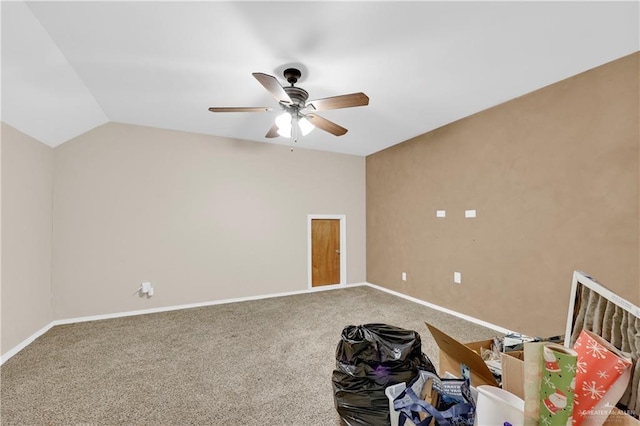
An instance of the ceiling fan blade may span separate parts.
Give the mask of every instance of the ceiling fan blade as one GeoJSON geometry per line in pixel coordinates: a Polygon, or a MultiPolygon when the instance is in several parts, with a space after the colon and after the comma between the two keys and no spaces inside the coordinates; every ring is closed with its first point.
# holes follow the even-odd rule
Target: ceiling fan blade
{"type": "Polygon", "coordinates": [[[311,107],[317,111],[354,107],[368,105],[369,101],[368,96],[361,92],[349,94],[309,101],[306,105],[311,107]]]}
{"type": "Polygon", "coordinates": [[[262,73],[251,73],[265,88],[274,98],[280,102],[291,104],[292,100],[280,84],[276,78],[270,75],[262,73]]]}
{"type": "Polygon", "coordinates": [[[265,112],[272,111],[274,108],[264,107],[210,107],[208,110],[212,112],[265,112]]]}
{"type": "Polygon", "coordinates": [[[269,130],[265,136],[267,138],[274,138],[279,136],[278,131],[278,127],[275,123],[269,130]]]}
{"type": "Polygon", "coordinates": [[[320,116],[312,114],[308,114],[304,117],[308,118],[313,125],[318,128],[332,134],[336,136],[340,136],[346,134],[348,130],[331,121],[324,118],[320,116]]]}

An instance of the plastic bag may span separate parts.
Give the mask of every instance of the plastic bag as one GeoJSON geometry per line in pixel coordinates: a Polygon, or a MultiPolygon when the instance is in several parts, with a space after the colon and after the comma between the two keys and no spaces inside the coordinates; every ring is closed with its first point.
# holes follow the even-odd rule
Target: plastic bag
{"type": "Polygon", "coordinates": [[[332,377],[335,405],[343,423],[348,426],[389,425],[389,402],[385,392],[386,387],[403,382],[409,382],[418,376],[418,368],[436,373],[432,363],[422,352],[420,336],[417,332],[386,324],[366,324],[358,326],[351,325],[344,328],[336,350],[336,367],[332,377]]]}
{"type": "Polygon", "coordinates": [[[403,426],[407,420],[411,420],[411,424],[419,426],[427,426],[433,424],[440,426],[473,426],[475,417],[475,403],[471,394],[469,382],[463,379],[440,379],[436,374],[427,371],[421,374],[407,386],[408,387],[394,399],[393,404],[395,410],[400,412],[398,425],[403,426]]]}

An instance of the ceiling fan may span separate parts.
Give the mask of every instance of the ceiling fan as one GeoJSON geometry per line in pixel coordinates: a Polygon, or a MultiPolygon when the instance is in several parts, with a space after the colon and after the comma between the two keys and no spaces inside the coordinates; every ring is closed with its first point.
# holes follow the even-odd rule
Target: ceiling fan
{"type": "MultiPolygon", "coordinates": [[[[347,129],[314,113],[327,110],[362,106],[366,106],[369,102],[368,96],[361,92],[307,101],[309,95],[307,91],[295,85],[302,74],[297,68],[286,68],[283,73],[286,80],[291,86],[282,86],[274,76],[262,73],[251,73],[261,85],[278,101],[283,113],[276,118],[274,124],[265,135],[266,138],[285,137],[297,136],[300,131],[305,136],[315,127],[337,136],[341,136],[347,133],[347,129]]],[[[275,110],[275,108],[267,107],[209,107],[210,112],[266,112],[275,110]]]]}

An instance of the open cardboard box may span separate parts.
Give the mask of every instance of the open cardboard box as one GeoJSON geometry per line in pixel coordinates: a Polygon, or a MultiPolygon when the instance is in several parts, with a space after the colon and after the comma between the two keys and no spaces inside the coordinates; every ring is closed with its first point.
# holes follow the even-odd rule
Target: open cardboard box
{"type": "Polygon", "coordinates": [[[487,340],[463,344],[454,339],[432,325],[425,322],[434,339],[440,350],[439,355],[439,373],[441,377],[445,376],[447,372],[461,378],[463,366],[466,366],[470,371],[471,386],[476,387],[480,385],[487,385],[498,386],[498,383],[493,375],[481,357],[481,348],[490,349],[493,341],[491,339],[487,340]]]}

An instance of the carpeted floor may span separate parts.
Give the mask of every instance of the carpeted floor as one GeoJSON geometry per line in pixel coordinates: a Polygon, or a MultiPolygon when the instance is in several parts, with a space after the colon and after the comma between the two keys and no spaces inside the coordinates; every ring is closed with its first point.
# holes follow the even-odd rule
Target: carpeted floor
{"type": "Polygon", "coordinates": [[[366,286],[360,286],[307,294],[59,326],[54,327],[1,366],[1,396],[0,417],[2,425],[244,425],[339,425],[339,419],[334,407],[331,378],[335,363],[335,349],[344,326],[380,322],[418,331],[422,338],[424,353],[438,366],[437,348],[424,324],[426,320],[462,342],[494,337],[495,332],[366,286]]]}

